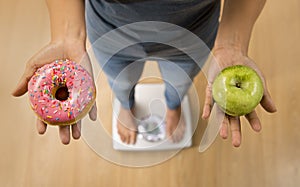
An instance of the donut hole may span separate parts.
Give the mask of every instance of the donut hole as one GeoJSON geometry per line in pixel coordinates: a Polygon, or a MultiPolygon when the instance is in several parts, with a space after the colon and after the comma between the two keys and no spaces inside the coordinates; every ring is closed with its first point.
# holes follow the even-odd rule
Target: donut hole
{"type": "Polygon", "coordinates": [[[68,99],[69,95],[68,88],[66,86],[62,86],[60,87],[56,90],[54,95],[56,99],[60,101],[64,101],[68,99]]]}

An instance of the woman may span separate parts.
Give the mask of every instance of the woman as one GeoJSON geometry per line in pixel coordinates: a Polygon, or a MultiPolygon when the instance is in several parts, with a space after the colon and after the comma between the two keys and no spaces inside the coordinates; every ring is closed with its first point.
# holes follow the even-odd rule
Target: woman
{"type": "MultiPolygon", "coordinates": [[[[179,50],[166,45],[138,40],[141,34],[147,33],[148,28],[143,28],[141,32],[130,31],[137,38],[132,38],[136,43],[113,55],[107,63],[100,60],[107,55],[106,46],[97,40],[110,31],[129,24],[147,21],[161,22],[176,25],[188,30],[199,37],[213,51],[216,61],[211,64],[202,117],[208,119],[212,105],[211,85],[219,70],[232,65],[241,64],[249,66],[256,70],[263,80],[262,74],[254,62],[247,57],[248,47],[253,26],[265,3],[264,0],[251,1],[245,0],[225,0],[222,17],[219,24],[220,0],[200,0],[196,1],[168,0],[159,1],[141,0],[108,1],[102,0],[90,0],[86,2],[86,7],[82,0],[47,0],[50,15],[51,27],[51,42],[29,60],[25,72],[13,94],[15,96],[26,94],[28,81],[38,67],[57,59],[63,59],[67,58],[87,64],[87,69],[92,72],[90,63],[86,54],[85,46],[87,34],[92,44],[97,58],[108,78],[114,93],[121,103],[119,118],[118,131],[123,142],[134,145],[136,138],[136,127],[132,115],[134,104],[134,86],[143,68],[143,63],[135,63],[134,76],[127,75],[133,75],[132,71],[126,69],[130,64],[144,58],[150,54],[164,59],[159,63],[163,78],[170,80],[171,84],[166,84],[166,99],[168,107],[166,117],[166,131],[171,140],[175,142],[180,141],[184,127],[180,120],[180,102],[195,75],[200,71],[200,67],[179,50]],[[172,67],[168,67],[168,60],[180,67],[189,78],[176,85],[181,76],[174,76],[172,67]],[[118,81],[115,80],[120,74],[122,78],[118,81]],[[181,130],[175,131],[178,126],[181,130]],[[172,76],[176,78],[167,79],[172,76]]],[[[221,137],[227,138],[229,127],[232,134],[232,144],[238,147],[241,142],[241,133],[239,117],[225,116],[220,133],[221,137]]],[[[271,99],[264,80],[264,94],[261,104],[267,112],[275,112],[276,108],[271,99]]],[[[254,130],[258,131],[262,128],[255,110],[245,116],[254,130]]],[[[68,144],[70,140],[70,126],[59,127],[60,137],[63,144],[68,144]]],[[[71,126],[73,139],[78,139],[80,135],[80,122],[71,126]]],[[[43,134],[46,130],[46,124],[37,119],[37,128],[39,133],[43,134]]],[[[96,120],[96,106],[90,112],[90,118],[96,120]]],[[[123,38],[129,36],[126,32],[123,38]]],[[[160,37],[159,33],[153,37],[160,37]]]]}

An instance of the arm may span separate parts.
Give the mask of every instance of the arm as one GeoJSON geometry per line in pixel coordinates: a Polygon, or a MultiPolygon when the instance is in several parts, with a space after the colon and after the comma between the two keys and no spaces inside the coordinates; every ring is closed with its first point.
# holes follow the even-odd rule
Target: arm
{"type": "Polygon", "coordinates": [[[250,38],[253,27],[265,4],[266,0],[225,0],[224,5],[222,17],[219,28],[217,38],[215,44],[215,49],[222,48],[228,46],[233,47],[238,50],[242,52],[242,54],[247,55],[249,43],[250,38]]]}
{"type": "Polygon", "coordinates": [[[47,0],[47,4],[49,11],[50,18],[51,36],[51,40],[49,44],[45,46],[33,56],[28,60],[25,71],[12,95],[17,96],[21,96],[27,92],[27,84],[31,77],[38,68],[52,61],[57,59],[61,59],[69,57],[73,57],[74,60],[80,59],[78,56],[83,54],[85,51],[86,31],[85,33],[84,5],[83,1],[79,0],[47,0]],[[75,48],[78,53],[77,55],[72,54],[72,49],[70,48],[75,48]]]}
{"type": "Polygon", "coordinates": [[[56,41],[64,41],[69,39],[74,40],[80,40],[85,43],[86,37],[85,21],[84,8],[84,0],[46,0],[49,12],[50,18],[51,36],[51,40],[55,42],[56,41]]]}
{"type": "Polygon", "coordinates": [[[51,43],[61,45],[63,48],[63,58],[70,58],[75,61],[81,63],[92,75],[92,67],[90,66],[90,62],[86,63],[89,60],[81,60],[86,53],[86,40],[87,36],[86,32],[85,15],[85,0],[46,0],[49,13],[50,17],[51,39],[51,43]]]}
{"type": "MultiPolygon", "coordinates": [[[[32,76],[38,68],[57,59],[71,59],[82,65],[92,74],[92,69],[89,58],[86,52],[86,36],[85,21],[84,0],[46,0],[50,17],[51,37],[51,41],[33,56],[30,59],[27,63],[25,71],[12,95],[15,96],[21,96],[27,92],[27,84],[32,76]]],[[[78,139],[81,135],[80,130],[80,120],[78,123],[71,126],[59,126],[59,133],[62,143],[68,144],[70,140],[70,128],[72,128],[72,135],[74,139],[78,139]]],[[[40,134],[44,134],[46,131],[47,125],[37,119],[37,130],[40,134]]],[[[92,120],[96,119],[96,106],[95,104],[89,114],[92,120]]]]}
{"type": "MultiPolygon", "coordinates": [[[[262,73],[253,61],[247,56],[249,43],[253,27],[265,3],[265,0],[225,0],[223,13],[213,51],[214,57],[209,70],[208,79],[208,85],[206,89],[206,95],[202,117],[206,120],[209,116],[213,105],[212,90],[211,86],[218,72],[226,67],[239,64],[249,66],[255,70],[261,77],[264,85],[264,94],[260,104],[261,104],[264,109],[269,112],[275,112],[276,108],[271,98],[267,88],[265,80],[262,73]]],[[[221,123],[220,136],[225,139],[228,137],[228,129],[231,129],[232,144],[237,147],[241,145],[241,135],[240,118],[227,115],[221,123]]],[[[261,124],[255,110],[250,113],[245,115],[253,130],[257,132],[261,131],[261,124]]]]}

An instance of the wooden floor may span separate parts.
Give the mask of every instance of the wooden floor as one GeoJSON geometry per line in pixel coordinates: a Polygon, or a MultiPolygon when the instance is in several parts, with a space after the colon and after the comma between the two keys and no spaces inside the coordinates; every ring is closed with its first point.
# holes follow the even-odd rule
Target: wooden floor
{"type": "MultiPolygon", "coordinates": [[[[44,1],[28,0],[14,0],[8,1],[0,0],[0,21],[1,25],[0,46],[0,99],[1,124],[0,139],[0,186],[67,186],[146,187],[150,186],[195,187],[254,187],[298,187],[300,183],[300,60],[300,0],[290,0],[283,3],[279,0],[268,1],[265,8],[256,25],[250,47],[250,55],[259,65],[265,74],[271,92],[278,109],[277,114],[267,114],[259,107],[259,115],[263,124],[263,129],[261,133],[254,133],[245,122],[242,127],[243,133],[243,142],[241,147],[236,149],[231,146],[230,141],[225,141],[218,138],[211,148],[202,154],[197,151],[199,143],[207,122],[200,119],[196,132],[193,139],[195,145],[191,148],[184,150],[166,162],[152,167],[138,168],[122,167],[107,161],[95,154],[83,140],[74,141],[68,146],[63,146],[58,139],[58,133],[56,128],[49,128],[45,136],[41,136],[36,133],[35,124],[35,116],[29,107],[27,95],[20,98],[13,98],[10,94],[16,84],[24,69],[26,60],[49,40],[49,26],[48,15],[44,1]]],[[[200,74],[195,81],[199,95],[200,102],[203,102],[204,77],[200,74]]],[[[110,106],[104,109],[99,106],[103,112],[100,114],[109,127],[111,111],[110,106]]],[[[103,93],[111,93],[104,80],[101,80],[103,93]]]]}

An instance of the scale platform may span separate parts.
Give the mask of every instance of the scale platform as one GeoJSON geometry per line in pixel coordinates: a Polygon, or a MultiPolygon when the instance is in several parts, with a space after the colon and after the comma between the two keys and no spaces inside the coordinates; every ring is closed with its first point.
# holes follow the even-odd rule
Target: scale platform
{"type": "Polygon", "coordinates": [[[164,92],[165,88],[164,84],[137,84],[135,90],[135,111],[136,123],[138,128],[138,132],[136,142],[134,145],[129,145],[122,142],[117,131],[117,119],[119,111],[120,105],[119,101],[115,98],[114,100],[112,120],[113,124],[112,129],[113,143],[113,147],[115,150],[126,151],[153,151],[166,150],[179,149],[189,147],[192,145],[192,119],[190,107],[188,93],[184,98],[181,105],[183,113],[186,126],[185,133],[183,138],[180,142],[176,143],[172,143],[166,136],[165,129],[165,116],[167,107],[165,101],[164,92]]]}

